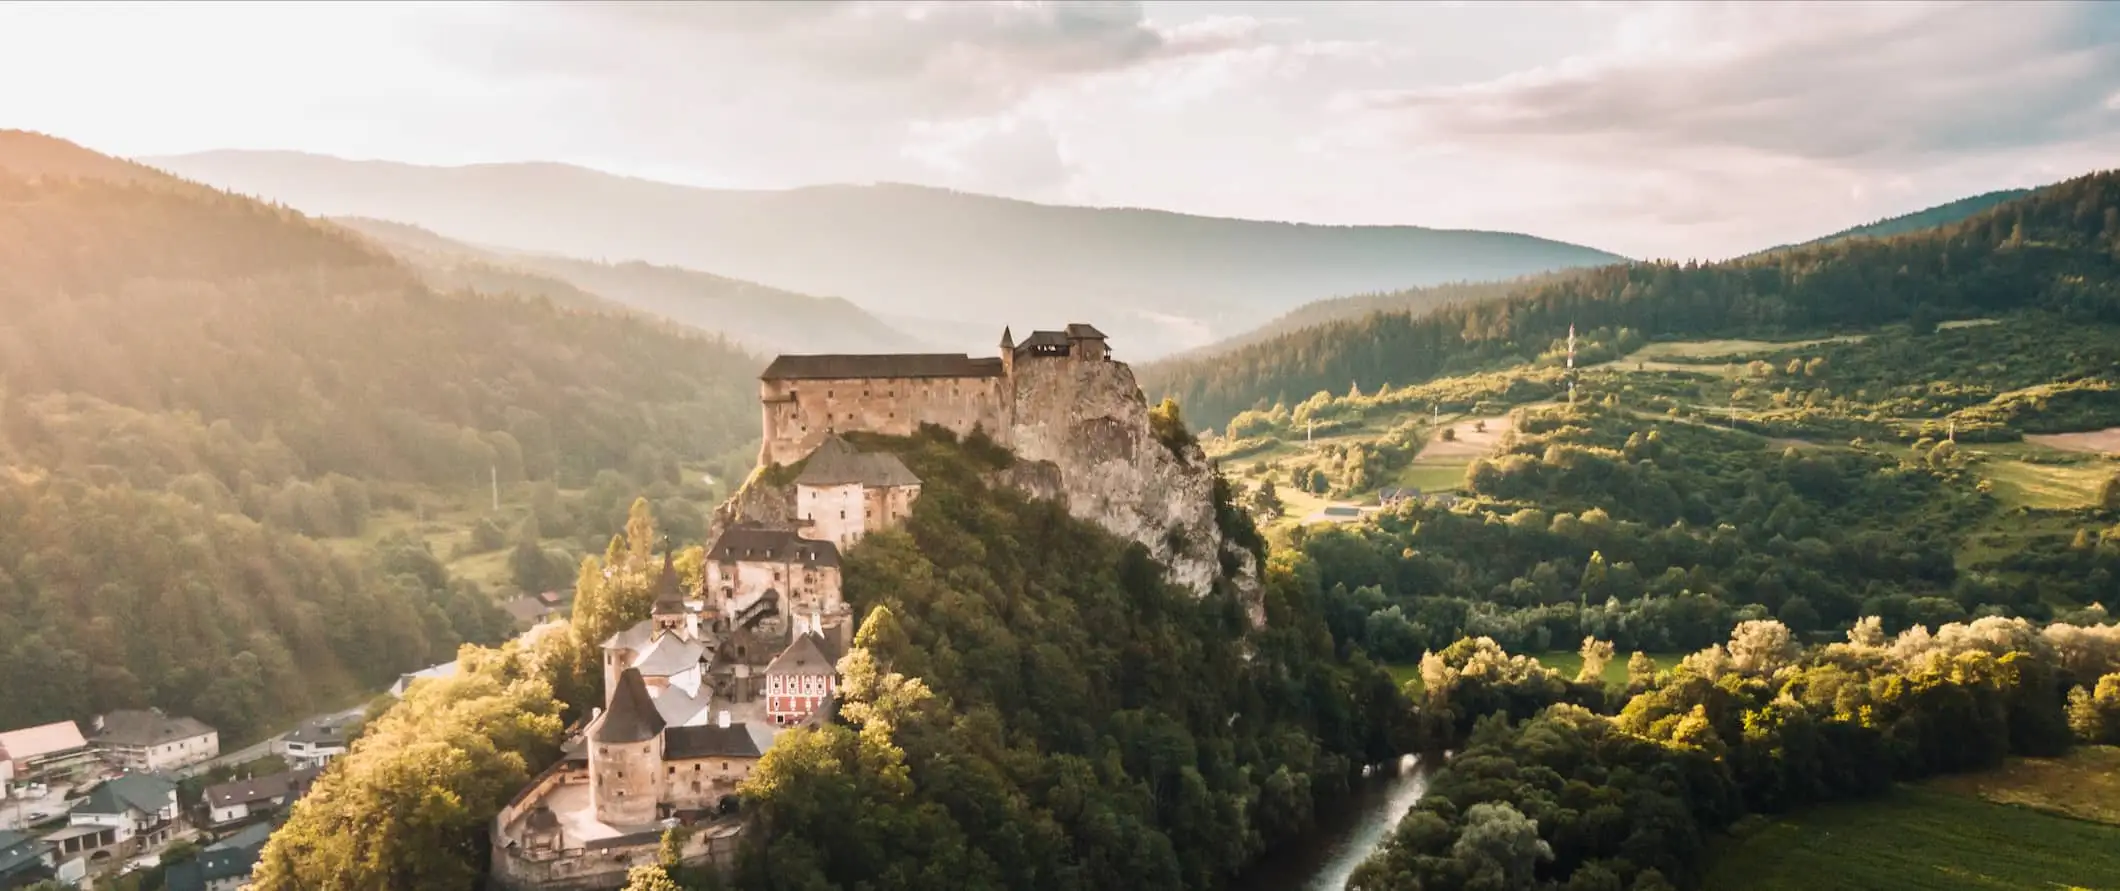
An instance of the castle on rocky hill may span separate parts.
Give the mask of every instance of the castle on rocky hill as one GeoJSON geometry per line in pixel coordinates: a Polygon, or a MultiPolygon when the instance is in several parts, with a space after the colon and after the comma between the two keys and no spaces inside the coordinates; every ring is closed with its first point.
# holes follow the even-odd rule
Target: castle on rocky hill
{"type": "MultiPolygon", "coordinates": [[[[1263,621],[1249,553],[1228,545],[1215,520],[1212,464],[1196,445],[1167,446],[1151,434],[1146,401],[1128,364],[1113,359],[1106,335],[1090,324],[1075,323],[1058,330],[1037,330],[1019,342],[1004,328],[995,358],[955,354],[781,355],[761,374],[762,466],[789,465],[809,455],[836,433],[861,431],[892,435],[912,435],[923,423],[941,426],[963,436],[977,430],[1014,452],[1019,462],[1003,482],[1064,503],[1072,514],[1137,542],[1170,568],[1172,580],[1204,596],[1229,564],[1255,621],[1263,621]]],[[[776,501],[769,493],[746,493],[740,511],[776,501]]],[[[780,504],[770,519],[789,521],[806,508],[780,504]]]]}

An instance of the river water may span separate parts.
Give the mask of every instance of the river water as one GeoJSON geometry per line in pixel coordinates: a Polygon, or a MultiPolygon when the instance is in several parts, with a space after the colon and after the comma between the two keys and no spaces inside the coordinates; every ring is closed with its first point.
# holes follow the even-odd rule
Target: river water
{"type": "Polygon", "coordinates": [[[1395,766],[1373,771],[1339,807],[1336,813],[1321,818],[1310,839],[1294,843],[1281,854],[1255,866],[1231,886],[1231,891],[1341,891],[1352,872],[1369,856],[1427,790],[1427,770],[1415,756],[1406,756],[1395,766]]]}

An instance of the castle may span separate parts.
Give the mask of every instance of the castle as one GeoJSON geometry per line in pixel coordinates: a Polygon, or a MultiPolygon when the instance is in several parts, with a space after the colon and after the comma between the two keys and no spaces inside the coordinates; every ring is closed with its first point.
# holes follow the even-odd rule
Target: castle
{"type": "Polygon", "coordinates": [[[686,863],[728,863],[741,830],[736,790],[782,731],[826,718],[838,693],[837,660],[851,642],[854,618],[842,595],[841,555],[864,536],[906,521],[920,496],[921,480],[894,454],[860,452],[836,434],[859,431],[906,436],[931,423],[965,436],[978,431],[1014,451],[1017,460],[994,481],[1062,502],[1070,513],[1139,543],[1169,568],[1172,580],[1205,595],[1219,578],[1233,577],[1255,624],[1264,621],[1250,554],[1225,542],[1215,517],[1212,467],[1196,444],[1171,445],[1152,436],[1144,397],[1126,365],[1111,358],[1104,334],[1086,323],[1035,332],[1018,343],[1005,328],[998,358],[927,354],[780,356],[761,374],[762,466],[804,464],[785,485],[755,479],[719,514],[695,590],[686,592],[667,553],[649,617],[603,641],[604,705],[568,739],[564,757],[504,807],[492,826],[494,876],[503,887],[553,891],[618,886],[631,866],[656,862],[665,829],[689,826],[677,855],[686,863]]]}
{"type": "Polygon", "coordinates": [[[978,428],[1006,446],[1018,419],[1018,405],[1041,406],[1032,389],[1042,364],[1056,361],[1101,362],[1109,359],[1105,334],[1089,324],[1069,324],[1061,331],[1037,331],[1018,344],[1004,328],[998,358],[977,358],[959,354],[780,355],[761,375],[763,430],[760,464],[790,464],[808,454],[834,431],[867,431],[892,435],[911,435],[922,423],[940,425],[963,437],[978,428]]]}

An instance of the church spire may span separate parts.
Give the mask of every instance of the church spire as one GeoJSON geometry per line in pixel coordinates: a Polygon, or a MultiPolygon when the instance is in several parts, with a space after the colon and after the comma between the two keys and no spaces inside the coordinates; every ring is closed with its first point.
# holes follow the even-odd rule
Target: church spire
{"type": "Polygon", "coordinates": [[[1014,343],[1011,331],[1006,325],[999,345],[1001,350],[1008,351],[1014,349],[1014,343]]]}
{"type": "Polygon", "coordinates": [[[686,611],[677,573],[674,567],[674,549],[666,546],[664,563],[658,583],[653,609],[656,615],[681,615],[686,611]]]}

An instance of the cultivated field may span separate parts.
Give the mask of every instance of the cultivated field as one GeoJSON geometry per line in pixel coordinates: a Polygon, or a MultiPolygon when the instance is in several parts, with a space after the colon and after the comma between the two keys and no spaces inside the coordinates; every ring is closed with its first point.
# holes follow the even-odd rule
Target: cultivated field
{"type": "Polygon", "coordinates": [[[2003,770],[1903,787],[1885,799],[1820,807],[1763,821],[1723,844],[1704,885],[1712,891],[1971,891],[1975,889],[2120,889],[2120,826],[2063,816],[2051,811],[2112,818],[2120,792],[2120,751],[2108,747],[2081,750],[2065,760],[2016,760],[2003,770]]]}
{"type": "Polygon", "coordinates": [[[2060,434],[2034,434],[2025,436],[2026,441],[2051,448],[2069,451],[2114,454],[2120,454],[2120,426],[2097,431],[2060,434]]]}

